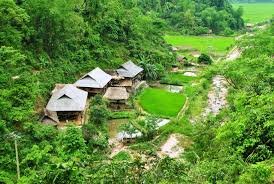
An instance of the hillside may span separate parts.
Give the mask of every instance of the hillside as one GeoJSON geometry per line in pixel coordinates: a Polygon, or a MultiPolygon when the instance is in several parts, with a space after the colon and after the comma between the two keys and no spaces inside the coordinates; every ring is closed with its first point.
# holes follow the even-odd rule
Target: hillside
{"type": "Polygon", "coordinates": [[[233,9],[229,1],[171,0],[90,0],[71,1],[61,0],[0,0],[0,169],[0,183],[8,184],[89,183],[204,183],[271,184],[274,180],[273,166],[274,138],[274,75],[273,55],[274,45],[274,24],[270,23],[250,33],[245,32],[241,9],[233,9]]]}

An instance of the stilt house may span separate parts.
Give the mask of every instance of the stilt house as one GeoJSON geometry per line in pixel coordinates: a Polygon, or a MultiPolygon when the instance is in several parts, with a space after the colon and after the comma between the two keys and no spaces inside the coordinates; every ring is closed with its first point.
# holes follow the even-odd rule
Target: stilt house
{"type": "Polygon", "coordinates": [[[119,76],[123,78],[117,82],[114,86],[121,87],[126,87],[127,91],[130,92],[131,92],[134,86],[137,82],[139,79],[140,81],[142,77],[141,75],[144,69],[136,65],[131,61],[129,61],[121,65],[121,67],[116,70],[116,71],[118,75],[119,76]]]}
{"type": "Polygon", "coordinates": [[[74,85],[70,84],[65,84],[64,87],[58,90],[54,91],[46,107],[46,111],[50,112],[55,116],[53,116],[55,120],[66,122],[69,121],[74,121],[78,123],[76,124],[82,124],[83,114],[85,110],[87,99],[88,94],[87,92],[77,88],[74,85]]]}
{"type": "Polygon", "coordinates": [[[114,109],[122,109],[126,107],[126,103],[129,97],[129,95],[125,87],[109,87],[106,92],[104,96],[103,97],[109,100],[110,104],[110,107],[114,109]]]}
{"type": "Polygon", "coordinates": [[[86,91],[89,92],[90,95],[98,94],[99,93],[103,94],[104,93],[109,82],[111,81],[112,77],[112,76],[104,72],[104,71],[97,67],[93,70],[85,75],[75,83],[76,87],[77,87],[86,91]]]}

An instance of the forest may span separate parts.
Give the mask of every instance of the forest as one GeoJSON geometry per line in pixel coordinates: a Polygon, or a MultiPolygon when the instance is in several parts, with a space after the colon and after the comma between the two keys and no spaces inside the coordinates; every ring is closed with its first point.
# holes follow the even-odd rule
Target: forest
{"type": "Polygon", "coordinates": [[[274,107],[274,20],[262,20],[263,29],[259,23],[249,30],[246,26],[244,6],[234,7],[229,0],[58,0],[0,0],[0,154],[0,183],[12,184],[61,183],[204,183],[271,184],[274,180],[274,107]],[[85,73],[97,67],[107,70],[114,70],[129,59],[143,68],[143,80],[147,82],[149,87],[135,92],[129,97],[130,110],[114,111],[109,108],[109,103],[100,95],[96,95],[90,99],[87,120],[80,128],[70,122],[65,128],[59,129],[54,126],[41,124],[40,120],[54,88],[55,84],[72,84],[85,73]],[[110,122],[124,118],[128,123],[116,129],[131,132],[141,132],[143,136],[129,143],[123,144],[123,148],[113,156],[113,148],[109,143],[111,137],[109,127],[110,122]],[[216,76],[221,76],[227,92],[225,106],[217,112],[204,113],[216,76]],[[176,158],[162,154],[161,149],[166,141],[174,135],[182,151],[176,158]],[[179,93],[172,93],[154,86],[155,82],[161,86],[176,87],[181,86],[179,93]],[[233,49],[240,52],[238,57],[230,61],[226,57],[233,49]],[[158,118],[168,119],[169,123],[157,128],[158,118]],[[181,63],[179,57],[185,57],[189,59],[181,63]],[[199,57],[194,56],[193,52],[201,52],[199,57]]]}

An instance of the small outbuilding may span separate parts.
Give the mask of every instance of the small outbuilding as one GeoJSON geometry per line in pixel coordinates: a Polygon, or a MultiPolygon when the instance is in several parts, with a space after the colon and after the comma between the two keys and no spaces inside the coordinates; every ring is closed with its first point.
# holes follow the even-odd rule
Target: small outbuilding
{"type": "Polygon", "coordinates": [[[104,72],[104,71],[97,67],[98,68],[96,68],[85,75],[77,81],[75,82],[75,86],[88,92],[90,93],[88,94],[96,94],[101,93],[102,95],[105,91],[109,82],[111,81],[112,77],[112,76],[104,72]]]}
{"type": "MultiPolygon", "coordinates": [[[[82,124],[83,115],[85,110],[88,94],[87,92],[77,88],[74,85],[70,84],[66,84],[62,88],[55,91],[53,93],[46,107],[46,112],[51,112],[51,119],[60,121],[56,123],[58,123],[62,121],[65,122],[70,121],[74,121],[78,124],[82,124]],[[53,113],[54,115],[54,119],[52,117],[53,113]]],[[[47,117],[49,117],[48,115],[47,113],[47,117]]]]}
{"type": "Polygon", "coordinates": [[[46,109],[44,109],[44,114],[42,118],[40,120],[43,124],[47,125],[51,125],[56,126],[59,122],[59,120],[56,112],[53,111],[53,112],[46,109]]]}
{"type": "Polygon", "coordinates": [[[182,64],[188,60],[186,57],[187,56],[180,55],[177,57],[177,61],[181,64],[182,64]]]}
{"type": "Polygon", "coordinates": [[[107,88],[106,92],[103,97],[110,101],[110,107],[116,109],[121,109],[126,107],[126,103],[129,97],[129,95],[125,87],[111,87],[107,88]]]}
{"type": "Polygon", "coordinates": [[[129,61],[121,65],[121,67],[116,70],[117,73],[119,77],[123,78],[121,79],[113,85],[119,87],[124,87],[126,88],[128,92],[132,92],[131,91],[136,83],[137,81],[141,80],[142,76],[143,68],[140,67],[136,65],[131,61],[129,61]]]}

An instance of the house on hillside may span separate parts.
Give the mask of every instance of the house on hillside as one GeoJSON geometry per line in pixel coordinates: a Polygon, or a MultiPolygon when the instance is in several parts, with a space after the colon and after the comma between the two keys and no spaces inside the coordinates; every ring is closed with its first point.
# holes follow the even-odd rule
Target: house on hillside
{"type": "Polygon", "coordinates": [[[92,94],[96,94],[101,93],[102,95],[105,91],[109,82],[111,81],[112,77],[112,76],[104,72],[104,71],[97,67],[98,68],[96,68],[85,75],[77,81],[75,82],[75,86],[88,92],[92,95],[92,94]]]}
{"type": "Polygon", "coordinates": [[[46,112],[50,112],[50,114],[46,114],[44,121],[48,122],[50,118],[51,120],[49,121],[55,121],[59,124],[61,122],[74,121],[78,125],[82,124],[83,122],[83,115],[85,110],[88,94],[87,92],[77,88],[73,85],[71,84],[67,84],[53,91],[52,95],[46,107],[46,112]]]}
{"type": "Polygon", "coordinates": [[[110,102],[110,107],[114,109],[122,109],[126,107],[126,103],[129,97],[129,95],[125,87],[111,87],[107,88],[106,92],[103,97],[106,99],[110,102]]]}
{"type": "Polygon", "coordinates": [[[129,61],[121,65],[121,67],[116,70],[117,73],[120,78],[121,76],[121,79],[119,80],[114,81],[114,82],[113,86],[120,87],[125,87],[129,93],[130,93],[139,80],[141,80],[142,76],[143,68],[140,67],[136,65],[131,61],[129,61]]]}

